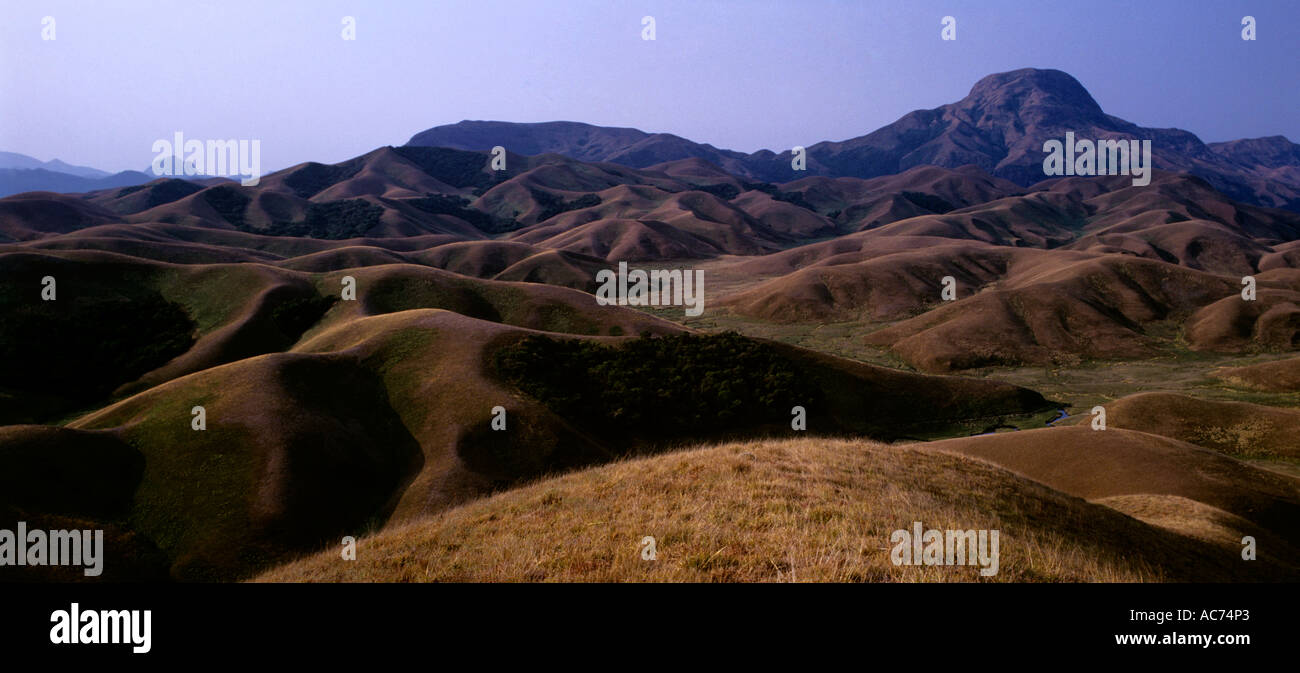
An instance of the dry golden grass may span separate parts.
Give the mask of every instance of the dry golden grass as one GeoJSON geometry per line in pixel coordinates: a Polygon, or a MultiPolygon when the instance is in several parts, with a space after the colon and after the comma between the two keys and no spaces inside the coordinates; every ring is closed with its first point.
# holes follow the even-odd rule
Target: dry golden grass
{"type": "Polygon", "coordinates": [[[1300,358],[1289,358],[1287,359],[1245,366],[1222,368],[1210,374],[1230,385],[1276,392],[1300,392],[1300,358]]]}
{"type": "Polygon", "coordinates": [[[357,543],[357,561],[344,561],[334,548],[269,571],[254,581],[347,581],[374,582],[443,581],[689,581],[1149,581],[1223,577],[1222,565],[1199,542],[1143,523],[1108,508],[1065,495],[981,461],[912,446],[813,438],[734,443],[620,462],[534,483],[378,533],[357,543]],[[1000,530],[1000,570],[995,577],[981,578],[978,566],[894,566],[890,559],[890,533],[918,521],[927,528],[1000,530]],[[641,540],[653,535],[658,557],[652,561],[641,559],[641,540]]]}
{"type": "Polygon", "coordinates": [[[1109,422],[1113,426],[1161,435],[1244,458],[1264,458],[1300,460],[1300,411],[1240,402],[1204,400],[1182,395],[1152,392],[1128,396],[1107,405],[1109,422]]]}
{"type": "Polygon", "coordinates": [[[983,459],[1061,492],[1090,500],[1127,495],[1174,495],[1203,503],[1270,529],[1289,544],[1300,539],[1300,482],[1280,474],[1262,470],[1218,452],[1166,437],[1113,427],[1103,432],[1092,431],[1087,424],[944,440],[931,443],[931,448],[983,459]]]}
{"type": "Polygon", "coordinates": [[[1112,496],[1094,501],[1125,513],[1150,524],[1170,529],[1212,544],[1221,544],[1226,540],[1238,540],[1247,534],[1258,535],[1259,527],[1242,518],[1206,504],[1180,496],[1143,494],[1112,496]]]}

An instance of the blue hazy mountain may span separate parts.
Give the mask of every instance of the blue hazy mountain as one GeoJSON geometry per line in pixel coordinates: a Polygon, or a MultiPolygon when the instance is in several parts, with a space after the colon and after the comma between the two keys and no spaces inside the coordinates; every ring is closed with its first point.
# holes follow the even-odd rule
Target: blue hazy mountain
{"type": "Polygon", "coordinates": [[[975,165],[993,175],[1026,186],[1045,179],[1043,143],[1072,131],[1077,138],[1151,139],[1155,169],[1195,174],[1232,198],[1254,204],[1300,210],[1300,146],[1281,136],[1207,144],[1190,132],[1178,129],[1146,127],[1106,114],[1082,84],[1062,71],[1029,68],[986,76],[974,85],[965,99],[933,109],[913,111],[890,124],[865,135],[841,141],[823,141],[807,145],[807,172],[792,170],[790,149],[742,153],[698,143],[674,135],[569,122],[519,123],[468,120],[421,131],[407,144],[483,151],[497,145],[521,154],[557,153],[585,161],[605,161],[640,168],[668,161],[700,157],[734,174],[763,180],[781,182],[811,175],[868,178],[897,174],[922,164],[953,168],[975,165]]]}

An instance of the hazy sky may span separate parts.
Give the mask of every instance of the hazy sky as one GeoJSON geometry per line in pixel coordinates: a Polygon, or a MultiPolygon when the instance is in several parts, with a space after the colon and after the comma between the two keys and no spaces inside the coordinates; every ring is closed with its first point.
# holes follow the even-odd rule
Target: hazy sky
{"type": "Polygon", "coordinates": [[[421,129],[466,119],[521,121],[571,120],[660,131],[735,150],[778,149],[863,135],[909,112],[959,100],[982,75],[1025,67],[1058,68],[1077,77],[1107,112],[1145,126],[1184,128],[1208,141],[1281,134],[1300,143],[1300,3],[1291,0],[1047,2],[1037,1],[707,0],[334,0],[102,1],[4,0],[0,5],[0,149],[109,170],[144,169],[153,157],[152,142],[180,130],[189,138],[261,139],[264,172],[307,160],[336,162],[387,144],[402,144],[421,129]],[[957,41],[940,40],[943,16],[957,18],[957,41]],[[1241,40],[1241,18],[1256,17],[1258,40],[1241,40]],[[641,40],[643,15],[656,17],[656,41],[641,40]],[[356,41],[341,39],[343,16],[356,19],[356,41]],[[55,41],[42,40],[42,19],[55,17],[55,41]]]}

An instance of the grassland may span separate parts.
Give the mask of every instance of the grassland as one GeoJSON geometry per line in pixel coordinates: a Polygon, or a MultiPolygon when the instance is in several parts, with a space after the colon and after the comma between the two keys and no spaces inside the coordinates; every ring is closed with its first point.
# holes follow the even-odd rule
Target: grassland
{"type": "Polygon", "coordinates": [[[1062,494],[987,463],[920,447],[812,438],[732,443],[625,461],[539,481],[403,526],[393,527],[360,541],[356,562],[343,561],[337,550],[327,550],[260,575],[258,581],[691,581],[844,581],[848,582],[977,581],[1146,581],[1227,578],[1230,572],[1219,550],[1172,531],[1145,524],[1117,511],[1062,494]],[[994,577],[981,577],[976,566],[896,566],[890,561],[890,533],[920,520],[927,528],[1000,529],[1000,569],[994,577]],[[656,560],[643,560],[640,546],[647,535],[655,538],[656,560]]]}

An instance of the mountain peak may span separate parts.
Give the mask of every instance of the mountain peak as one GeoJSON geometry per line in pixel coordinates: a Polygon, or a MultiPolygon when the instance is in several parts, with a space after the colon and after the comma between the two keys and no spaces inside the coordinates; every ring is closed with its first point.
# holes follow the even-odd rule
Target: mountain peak
{"type": "Polygon", "coordinates": [[[482,151],[500,145],[519,155],[560,154],[582,161],[607,162],[642,168],[695,157],[735,175],[770,182],[787,182],[811,175],[870,178],[901,173],[915,166],[930,165],[952,168],[970,165],[1025,187],[1043,180],[1043,142],[1072,132],[1079,138],[1151,139],[1154,165],[1161,170],[1187,172],[1201,177],[1226,195],[1255,204],[1300,210],[1295,167],[1300,166],[1300,146],[1279,136],[1206,144],[1191,133],[1174,129],[1147,128],[1106,114],[1084,86],[1070,74],[1056,69],[1023,68],[984,76],[961,100],[932,109],[913,111],[893,123],[862,136],[840,141],[824,141],[807,146],[807,174],[794,170],[788,149],[779,154],[766,150],[748,154],[718,148],[668,134],[563,121],[520,123],[466,120],[417,133],[407,144],[482,151]]]}
{"type": "Polygon", "coordinates": [[[644,139],[649,135],[637,129],[596,126],[580,122],[560,121],[525,123],[479,120],[464,120],[459,123],[435,127],[416,134],[406,144],[414,146],[432,146],[475,151],[489,150],[495,146],[504,146],[512,152],[525,155],[560,153],[584,161],[597,161],[619,150],[644,139]]]}
{"type": "Polygon", "coordinates": [[[1209,148],[1215,153],[1246,164],[1275,168],[1285,166],[1300,166],[1300,146],[1281,135],[1242,139],[1232,141],[1207,144],[1209,148]]]}
{"type": "Polygon", "coordinates": [[[1074,109],[1075,113],[1089,116],[1104,115],[1102,109],[1080,82],[1065,72],[1052,69],[1023,68],[1016,70],[988,75],[975,84],[966,98],[957,105],[1001,108],[1014,107],[1018,108],[1037,107],[1074,109]]]}
{"type": "Polygon", "coordinates": [[[41,169],[55,173],[61,173],[78,177],[96,179],[110,176],[108,172],[84,166],[71,165],[56,158],[50,161],[41,161],[27,155],[10,152],[0,151],[0,169],[21,169],[26,170],[41,169]]]}

